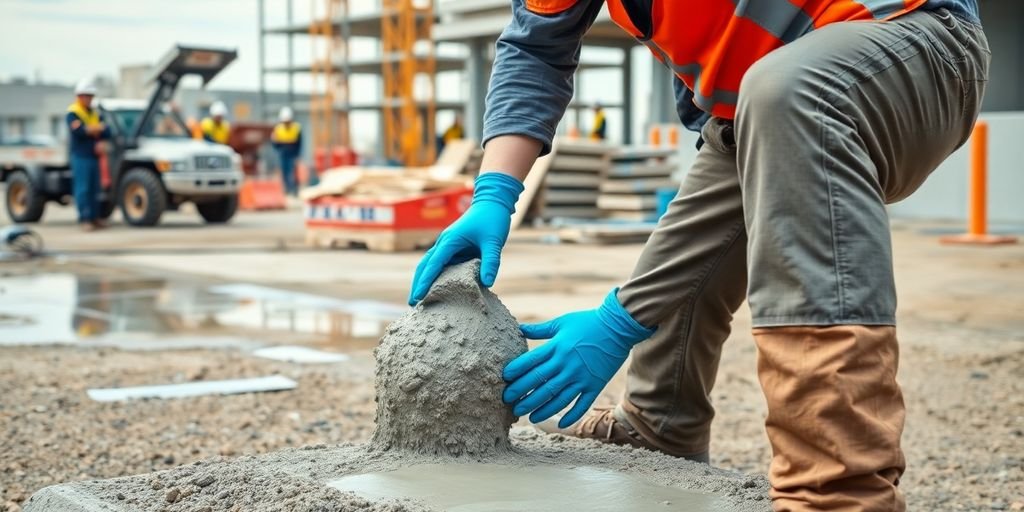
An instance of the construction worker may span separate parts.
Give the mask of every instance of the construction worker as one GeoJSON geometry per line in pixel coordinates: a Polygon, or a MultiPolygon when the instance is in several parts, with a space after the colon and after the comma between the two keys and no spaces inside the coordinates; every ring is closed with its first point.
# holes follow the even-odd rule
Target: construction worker
{"type": "Polygon", "coordinates": [[[464,129],[461,114],[456,114],[451,125],[445,130],[438,140],[438,150],[439,152],[445,148],[449,142],[456,140],[460,140],[464,138],[464,129]]]}
{"type": "Polygon", "coordinates": [[[104,221],[100,218],[100,173],[99,152],[103,150],[100,141],[109,139],[111,135],[110,128],[105,124],[103,114],[92,105],[96,92],[96,87],[90,79],[83,79],[77,83],[74,92],[76,99],[67,109],[66,120],[69,132],[69,152],[72,175],[73,194],[78,212],[78,221],[83,231],[92,231],[105,225],[104,221]]]}
{"type": "Polygon", "coordinates": [[[279,111],[279,122],[275,127],[271,138],[272,144],[278,155],[281,167],[282,177],[287,194],[294,196],[298,194],[298,188],[295,171],[296,161],[301,153],[302,143],[301,125],[294,121],[294,114],[292,109],[286,106],[279,111]]]}
{"type": "Polygon", "coordinates": [[[592,140],[597,141],[603,141],[606,137],[606,119],[602,104],[600,103],[595,103],[593,110],[594,115],[593,126],[588,137],[592,140]]]}
{"type": "Polygon", "coordinates": [[[230,122],[225,119],[228,111],[226,105],[220,101],[216,101],[211,105],[209,110],[210,116],[203,119],[200,124],[202,132],[203,139],[209,142],[220,144],[227,145],[230,138],[231,128],[230,122]]]}
{"type": "Polygon", "coordinates": [[[702,133],[702,144],[677,196],[647,242],[630,279],[607,295],[600,307],[521,327],[527,338],[550,340],[506,365],[504,398],[517,414],[539,423],[572,405],[556,426],[571,435],[651,449],[707,462],[713,409],[709,397],[732,316],[746,297],[749,303],[758,353],[758,376],[769,408],[765,427],[774,452],[769,473],[775,510],[903,511],[906,504],[897,486],[906,463],[899,443],[906,413],[897,380],[896,298],[886,204],[910,196],[945,158],[967,140],[979,111],[991,59],[975,0],[679,0],[657,4],[619,0],[514,0],[512,20],[497,42],[483,133],[485,152],[470,208],[444,232],[417,267],[409,302],[419,301],[446,263],[480,255],[482,284],[493,285],[515,204],[535,157],[550,152],[552,136],[570,100],[581,40],[606,1],[613,20],[645,45],[675,73],[677,105],[683,124],[702,133]],[[617,407],[586,412],[602,389],[631,353],[626,392],[617,407]]]}

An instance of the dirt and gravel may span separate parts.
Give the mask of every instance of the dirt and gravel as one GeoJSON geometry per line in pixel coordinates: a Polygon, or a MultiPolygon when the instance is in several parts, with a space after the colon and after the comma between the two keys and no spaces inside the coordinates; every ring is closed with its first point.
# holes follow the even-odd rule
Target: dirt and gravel
{"type": "MultiPolygon", "coordinates": [[[[0,510],[17,511],[34,491],[53,484],[153,472],[222,456],[237,457],[311,445],[367,442],[373,430],[373,361],[369,349],[320,344],[315,348],[348,351],[354,359],[331,366],[297,365],[258,359],[238,348],[138,351],[90,347],[0,347],[0,510]],[[298,381],[296,391],[174,400],[149,400],[120,403],[94,403],[84,395],[87,388],[260,376],[278,373],[298,381]]],[[[900,304],[901,365],[899,375],[909,409],[904,444],[909,467],[901,482],[910,510],[948,511],[1024,510],[1024,248],[956,249],[938,246],[933,235],[902,228],[894,231],[900,304]]],[[[151,253],[102,258],[102,265],[151,266],[171,275],[185,268],[205,275],[204,279],[261,282],[340,297],[370,297],[402,303],[416,255],[368,258],[351,250],[327,254],[230,253],[178,253],[167,255],[151,253]]],[[[587,307],[628,274],[637,248],[595,248],[517,243],[509,245],[497,291],[521,321],[543,320],[577,307],[587,307]]],[[[726,346],[713,398],[718,411],[713,432],[711,459],[714,465],[749,473],[764,473],[772,456],[763,432],[764,404],[755,373],[755,353],[746,309],[736,315],[734,334],[726,346]]],[[[72,222],[46,228],[49,247],[108,246],[129,235],[150,244],[197,243],[192,229],[110,231],[99,238],[80,235],[72,222]]],[[[267,226],[266,215],[254,221],[243,216],[241,226],[201,232],[209,240],[249,242],[254,229],[267,226]]],[[[622,390],[622,378],[615,379],[602,399],[606,403],[622,390]]]]}
{"type": "MultiPolygon", "coordinates": [[[[373,430],[373,367],[368,354],[337,366],[303,366],[260,360],[237,350],[139,352],[51,347],[47,348],[0,348],[0,487],[5,508],[14,512],[37,489],[62,482],[123,476],[160,470],[213,457],[265,453],[285,448],[368,440],[373,430]],[[256,376],[274,373],[284,374],[300,383],[297,391],[178,400],[149,400],[121,403],[99,403],[88,401],[84,390],[90,387],[256,376]]],[[[903,349],[900,376],[907,397],[908,419],[904,441],[909,468],[902,482],[911,510],[1024,510],[1024,340],[1020,336],[995,333],[979,334],[952,326],[930,327],[917,325],[902,327],[903,349]]],[[[713,434],[712,460],[715,465],[744,472],[764,473],[771,456],[762,428],[764,405],[755,377],[753,343],[740,332],[727,345],[714,400],[719,410],[713,434]]]]}

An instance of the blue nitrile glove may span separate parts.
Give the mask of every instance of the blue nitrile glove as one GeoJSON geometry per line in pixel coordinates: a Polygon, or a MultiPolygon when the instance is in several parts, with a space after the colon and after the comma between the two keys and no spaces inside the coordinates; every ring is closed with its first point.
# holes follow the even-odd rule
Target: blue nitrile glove
{"type": "Polygon", "coordinates": [[[408,304],[414,305],[422,299],[445,266],[470,260],[477,257],[481,258],[481,282],[487,287],[493,286],[499,267],[501,251],[508,238],[514,206],[525,186],[517,179],[501,172],[487,172],[481,174],[475,181],[473,197],[470,207],[460,218],[442,232],[433,247],[426,252],[416,269],[408,304]]]}
{"type": "Polygon", "coordinates": [[[650,337],[656,331],[645,327],[634,320],[617,300],[617,288],[609,292],[600,308],[570,313],[540,324],[523,324],[520,329],[528,339],[551,339],[547,343],[514,359],[505,367],[503,375],[508,384],[503,394],[504,402],[514,404],[513,411],[519,417],[531,412],[530,421],[536,423],[546,420],[576,400],[575,404],[559,422],[559,428],[566,428],[581,418],[626,359],[631,348],[636,344],[650,337]]]}

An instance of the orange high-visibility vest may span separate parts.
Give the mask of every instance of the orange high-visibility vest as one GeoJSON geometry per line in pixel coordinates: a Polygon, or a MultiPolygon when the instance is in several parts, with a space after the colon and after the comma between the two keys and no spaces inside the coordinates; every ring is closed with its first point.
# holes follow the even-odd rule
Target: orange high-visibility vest
{"type": "MultiPolygon", "coordinates": [[[[649,48],[658,60],[671,68],[675,73],[694,93],[694,104],[715,116],[734,119],[741,79],[751,65],[770,52],[813,30],[832,23],[850,21],[888,20],[914,10],[928,0],[607,0],[609,12],[614,22],[649,48]]],[[[566,10],[581,1],[599,1],[595,0],[526,0],[527,8],[539,14],[553,14],[566,10]]]]}

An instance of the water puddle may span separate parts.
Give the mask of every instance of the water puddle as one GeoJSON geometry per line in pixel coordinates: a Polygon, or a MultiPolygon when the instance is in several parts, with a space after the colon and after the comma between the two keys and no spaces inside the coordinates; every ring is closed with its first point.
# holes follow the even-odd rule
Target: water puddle
{"type": "Polygon", "coordinates": [[[123,340],[126,335],[153,338],[183,337],[191,339],[220,336],[220,344],[229,336],[265,338],[278,338],[285,334],[289,341],[348,344],[346,349],[368,349],[374,346],[384,327],[406,311],[406,306],[373,301],[340,299],[246,284],[208,286],[200,283],[149,277],[78,275],[71,272],[0,277],[0,345],[23,345],[84,342],[92,340],[123,340]]]}
{"type": "Polygon", "coordinates": [[[431,507],[452,512],[501,512],[505,511],[560,512],[572,510],[631,512],[647,512],[658,511],[725,512],[724,501],[712,495],[697,493],[651,483],[639,477],[620,472],[593,467],[562,468],[550,466],[522,468],[490,464],[424,464],[405,467],[394,471],[353,475],[329,482],[331,487],[374,500],[404,498],[421,500],[431,507]]]}

